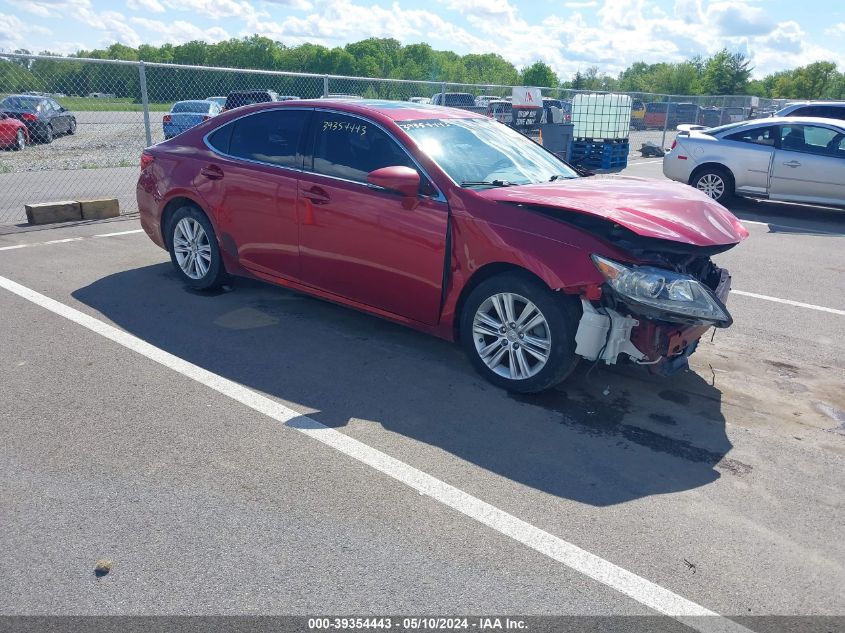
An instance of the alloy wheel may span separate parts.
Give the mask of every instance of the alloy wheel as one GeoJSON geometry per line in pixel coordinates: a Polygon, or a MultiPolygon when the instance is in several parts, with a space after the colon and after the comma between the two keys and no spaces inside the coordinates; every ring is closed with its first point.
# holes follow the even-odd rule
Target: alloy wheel
{"type": "Polygon", "coordinates": [[[541,371],[548,361],[551,349],[551,332],[546,318],[535,304],[521,295],[510,293],[498,293],[488,298],[479,306],[473,321],[473,337],[476,351],[483,362],[496,374],[512,380],[523,380],[534,376],[541,371]]]}
{"type": "Polygon", "coordinates": [[[711,173],[707,173],[700,177],[696,184],[697,189],[703,192],[711,198],[718,201],[724,194],[725,190],[725,183],[722,177],[717,174],[711,173]]]}
{"type": "Polygon", "coordinates": [[[24,150],[26,143],[26,139],[23,131],[19,129],[16,135],[16,148],[19,150],[24,150]]]}
{"type": "Polygon", "coordinates": [[[211,247],[208,236],[200,223],[192,217],[184,217],[179,221],[174,229],[173,240],[174,253],[178,264],[182,271],[191,279],[198,280],[206,276],[211,265],[211,247]]]}

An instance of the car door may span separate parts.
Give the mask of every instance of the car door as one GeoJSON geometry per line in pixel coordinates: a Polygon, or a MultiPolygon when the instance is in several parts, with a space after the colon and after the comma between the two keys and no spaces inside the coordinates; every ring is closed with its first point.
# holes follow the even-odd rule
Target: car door
{"type": "Polygon", "coordinates": [[[775,152],[771,180],[770,197],[778,200],[835,204],[842,204],[845,200],[845,160],[840,149],[845,134],[836,128],[818,125],[796,124],[782,124],[779,145],[775,152]]]}
{"type": "Polygon", "coordinates": [[[207,136],[207,143],[214,150],[213,160],[201,162],[197,188],[215,213],[223,247],[246,268],[258,273],[297,280],[299,276],[298,227],[296,204],[299,173],[302,157],[301,143],[311,114],[311,109],[280,108],[272,110],[264,110],[238,118],[207,136]]]}
{"type": "Polygon", "coordinates": [[[719,150],[723,153],[723,161],[731,170],[734,175],[736,190],[741,193],[749,193],[764,194],[768,192],[770,184],[770,172],[779,130],[778,125],[758,125],[735,132],[722,137],[719,150]]]}
{"type": "Polygon", "coordinates": [[[368,119],[329,111],[317,111],[301,178],[299,201],[301,266],[303,280],[314,287],[381,310],[423,323],[432,324],[438,322],[445,257],[448,210],[445,200],[409,154],[389,133],[368,119]],[[367,185],[367,174],[375,169],[396,165],[407,166],[417,170],[421,177],[420,195],[411,209],[399,194],[367,185]]]}
{"type": "Polygon", "coordinates": [[[70,131],[70,118],[68,113],[54,100],[48,100],[50,107],[54,114],[54,129],[58,132],[64,133],[70,131]]]}

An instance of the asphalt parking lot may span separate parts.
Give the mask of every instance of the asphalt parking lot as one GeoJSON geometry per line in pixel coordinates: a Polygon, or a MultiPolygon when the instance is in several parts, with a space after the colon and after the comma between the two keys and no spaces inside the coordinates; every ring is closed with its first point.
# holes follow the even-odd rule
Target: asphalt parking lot
{"type": "MultiPolygon", "coordinates": [[[[495,389],[475,374],[458,347],[352,311],[260,283],[238,279],[226,293],[192,293],[180,284],[165,252],[150,243],[134,217],[62,227],[0,229],[0,340],[2,344],[2,556],[10,572],[0,575],[0,611],[5,614],[470,614],[579,615],[718,614],[734,619],[768,615],[832,616],[845,614],[845,558],[842,480],[845,449],[845,213],[793,205],[742,201],[733,208],[752,234],[746,242],[715,259],[733,273],[733,327],[705,338],[686,373],[662,380],[634,368],[580,367],[573,379],[545,395],[517,398],[495,389]],[[95,579],[94,561],[112,559],[112,573],[95,579]]],[[[660,162],[642,160],[625,173],[658,178],[660,162]]],[[[746,619],[749,630],[764,630],[761,621],[746,619]]]]}

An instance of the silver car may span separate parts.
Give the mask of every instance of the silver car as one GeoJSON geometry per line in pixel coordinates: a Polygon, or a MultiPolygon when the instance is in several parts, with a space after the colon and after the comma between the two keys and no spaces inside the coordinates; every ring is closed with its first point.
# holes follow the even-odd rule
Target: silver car
{"type": "Polygon", "coordinates": [[[774,200],[845,206],[845,123],[836,120],[806,117],[777,117],[731,124],[708,129],[688,129],[695,126],[681,126],[675,141],[663,161],[663,172],[670,179],[690,184],[721,203],[735,195],[766,198],[774,200]]]}

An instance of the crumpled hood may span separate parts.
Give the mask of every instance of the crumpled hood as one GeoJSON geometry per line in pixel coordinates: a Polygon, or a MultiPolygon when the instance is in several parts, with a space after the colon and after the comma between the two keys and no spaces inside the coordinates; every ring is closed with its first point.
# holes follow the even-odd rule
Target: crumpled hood
{"type": "Polygon", "coordinates": [[[565,214],[574,212],[603,218],[623,226],[642,236],[702,246],[733,245],[748,236],[748,232],[733,214],[698,190],[685,184],[631,177],[614,176],[581,178],[540,184],[493,188],[474,192],[486,199],[499,202],[541,207],[547,210],[560,210],[561,219],[565,219],[565,214]]]}

